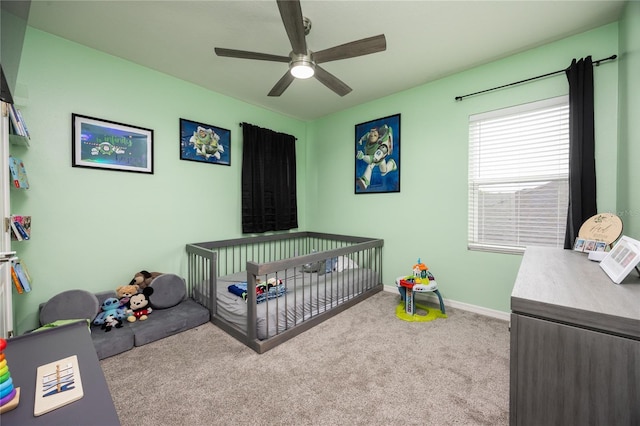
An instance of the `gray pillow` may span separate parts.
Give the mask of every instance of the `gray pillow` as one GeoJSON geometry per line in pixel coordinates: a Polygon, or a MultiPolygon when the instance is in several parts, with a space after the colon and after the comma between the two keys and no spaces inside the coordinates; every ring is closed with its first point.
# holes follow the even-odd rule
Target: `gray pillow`
{"type": "Polygon", "coordinates": [[[149,287],[153,288],[153,292],[149,297],[150,303],[153,308],[160,309],[169,308],[178,304],[185,299],[186,293],[186,286],[184,281],[180,276],[173,274],[163,274],[153,279],[149,287]]]}
{"type": "Polygon", "coordinates": [[[326,273],[327,272],[326,265],[326,260],[321,261],[313,263],[309,263],[302,266],[302,271],[304,272],[313,273],[317,273],[318,275],[322,275],[326,273]]]}
{"type": "Polygon", "coordinates": [[[65,291],[54,296],[45,303],[40,312],[39,318],[41,326],[58,320],[73,319],[88,319],[91,321],[95,318],[99,311],[100,307],[97,297],[93,294],[85,290],[77,289],[65,291]]]}

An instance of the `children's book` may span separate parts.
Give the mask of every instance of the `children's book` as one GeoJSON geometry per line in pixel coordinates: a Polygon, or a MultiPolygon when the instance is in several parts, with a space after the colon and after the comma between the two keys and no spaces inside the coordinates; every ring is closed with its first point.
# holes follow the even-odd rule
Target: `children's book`
{"type": "Polygon", "coordinates": [[[19,109],[15,108],[16,116],[17,114],[18,121],[22,128],[23,133],[22,136],[27,136],[25,137],[30,138],[30,134],[27,127],[21,111],[19,109]]]}
{"type": "Polygon", "coordinates": [[[11,272],[12,282],[13,282],[17,292],[21,295],[24,291],[17,275],[15,271],[15,269],[12,264],[11,267],[11,272]]]}
{"type": "Polygon", "coordinates": [[[21,236],[23,240],[29,240],[31,231],[31,216],[15,215],[11,215],[11,219],[21,236]]]}
{"type": "Polygon", "coordinates": [[[14,132],[14,134],[21,135],[21,129],[19,125],[18,117],[14,108],[13,109],[13,105],[9,104],[8,113],[9,111],[10,122],[13,128],[14,132]]]}
{"type": "Polygon", "coordinates": [[[12,215],[10,218],[10,224],[12,231],[11,236],[12,240],[21,241],[25,240],[29,240],[31,235],[31,216],[17,215],[12,215]]]}
{"type": "Polygon", "coordinates": [[[9,156],[9,166],[11,173],[12,180],[16,188],[27,189],[29,188],[29,185],[26,170],[23,161],[13,156],[9,156]]]}
{"type": "Polygon", "coordinates": [[[17,276],[24,291],[25,292],[30,292],[31,288],[29,280],[27,276],[24,272],[24,271],[20,262],[15,262],[14,264],[14,268],[17,276]]]}
{"type": "Polygon", "coordinates": [[[10,220],[11,230],[12,230],[11,235],[11,239],[17,241],[21,241],[23,240],[22,235],[19,231],[17,227],[15,222],[12,220],[10,220]]]}
{"type": "Polygon", "coordinates": [[[29,234],[26,230],[21,224],[20,222],[16,221],[14,221],[14,224],[19,233],[23,240],[27,240],[30,239],[30,235],[29,234]]]}
{"type": "Polygon", "coordinates": [[[20,259],[19,262],[24,273],[26,277],[30,284],[33,282],[30,274],[26,264],[23,259],[20,259]]]}

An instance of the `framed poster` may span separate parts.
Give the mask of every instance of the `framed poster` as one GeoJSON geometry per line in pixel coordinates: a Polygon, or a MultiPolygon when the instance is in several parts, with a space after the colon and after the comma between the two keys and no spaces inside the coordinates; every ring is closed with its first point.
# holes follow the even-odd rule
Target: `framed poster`
{"type": "Polygon", "coordinates": [[[180,118],[180,160],[203,162],[213,164],[230,165],[231,148],[230,143],[230,130],[207,124],[192,121],[180,118]]]}
{"type": "Polygon", "coordinates": [[[153,130],[111,121],[76,114],[72,114],[72,166],[153,174],[153,130]]]}
{"type": "Polygon", "coordinates": [[[624,279],[640,262],[640,242],[627,236],[622,236],[605,258],[600,262],[600,266],[612,280],[615,284],[620,284],[624,279]]]}
{"type": "Polygon", "coordinates": [[[400,114],[393,115],[355,125],[355,194],[375,193],[400,192],[400,114]]]}

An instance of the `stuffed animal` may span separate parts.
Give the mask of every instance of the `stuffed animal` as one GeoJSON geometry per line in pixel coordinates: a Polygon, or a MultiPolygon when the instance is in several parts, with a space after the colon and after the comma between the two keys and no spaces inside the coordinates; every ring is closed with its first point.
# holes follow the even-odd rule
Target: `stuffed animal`
{"type": "Polygon", "coordinates": [[[143,289],[149,286],[153,280],[158,276],[163,274],[159,272],[150,272],[143,270],[134,275],[134,278],[131,280],[130,285],[138,285],[139,289],[143,289]]]}
{"type": "Polygon", "coordinates": [[[134,295],[138,293],[139,289],[138,285],[123,285],[125,286],[120,286],[116,288],[116,295],[120,302],[120,307],[126,308],[128,304],[130,298],[134,295]]]}
{"type": "Polygon", "coordinates": [[[112,315],[107,315],[105,319],[105,322],[101,325],[101,329],[105,330],[105,332],[110,332],[113,327],[117,328],[121,328],[123,326],[121,320],[117,319],[112,315]]]}
{"type": "Polygon", "coordinates": [[[274,287],[283,283],[282,279],[277,279],[276,281],[276,278],[272,277],[267,280],[267,284],[268,288],[274,287]]]}
{"type": "Polygon", "coordinates": [[[257,296],[263,294],[267,292],[272,292],[272,293],[277,290],[276,289],[272,290],[271,289],[278,286],[282,285],[282,281],[281,279],[275,280],[277,279],[272,277],[267,280],[266,284],[261,281],[262,280],[257,280],[256,289],[257,296]]]}
{"type": "Polygon", "coordinates": [[[129,301],[129,308],[133,314],[127,317],[127,321],[134,322],[138,319],[142,321],[147,319],[149,317],[147,315],[151,313],[152,309],[149,305],[149,297],[153,292],[153,287],[145,287],[140,294],[138,293],[132,296],[129,301]]]}
{"type": "Polygon", "coordinates": [[[96,317],[92,323],[96,325],[101,325],[105,323],[108,316],[112,316],[117,320],[123,320],[126,316],[125,309],[121,308],[119,300],[116,298],[112,297],[104,300],[101,306],[101,311],[96,317]]]}

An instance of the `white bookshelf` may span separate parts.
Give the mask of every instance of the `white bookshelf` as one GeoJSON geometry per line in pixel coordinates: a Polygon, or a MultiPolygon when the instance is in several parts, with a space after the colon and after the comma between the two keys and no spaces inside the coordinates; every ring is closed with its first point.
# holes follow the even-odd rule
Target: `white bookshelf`
{"type": "Polygon", "coordinates": [[[10,190],[9,167],[8,161],[9,157],[9,122],[7,104],[0,101],[1,112],[0,129],[0,159],[2,171],[0,173],[0,195],[2,213],[0,227],[0,276],[2,283],[0,289],[0,337],[5,338],[11,337],[14,333],[14,320],[12,294],[12,283],[10,270],[11,248],[11,237],[8,219],[10,216],[10,190]]]}

